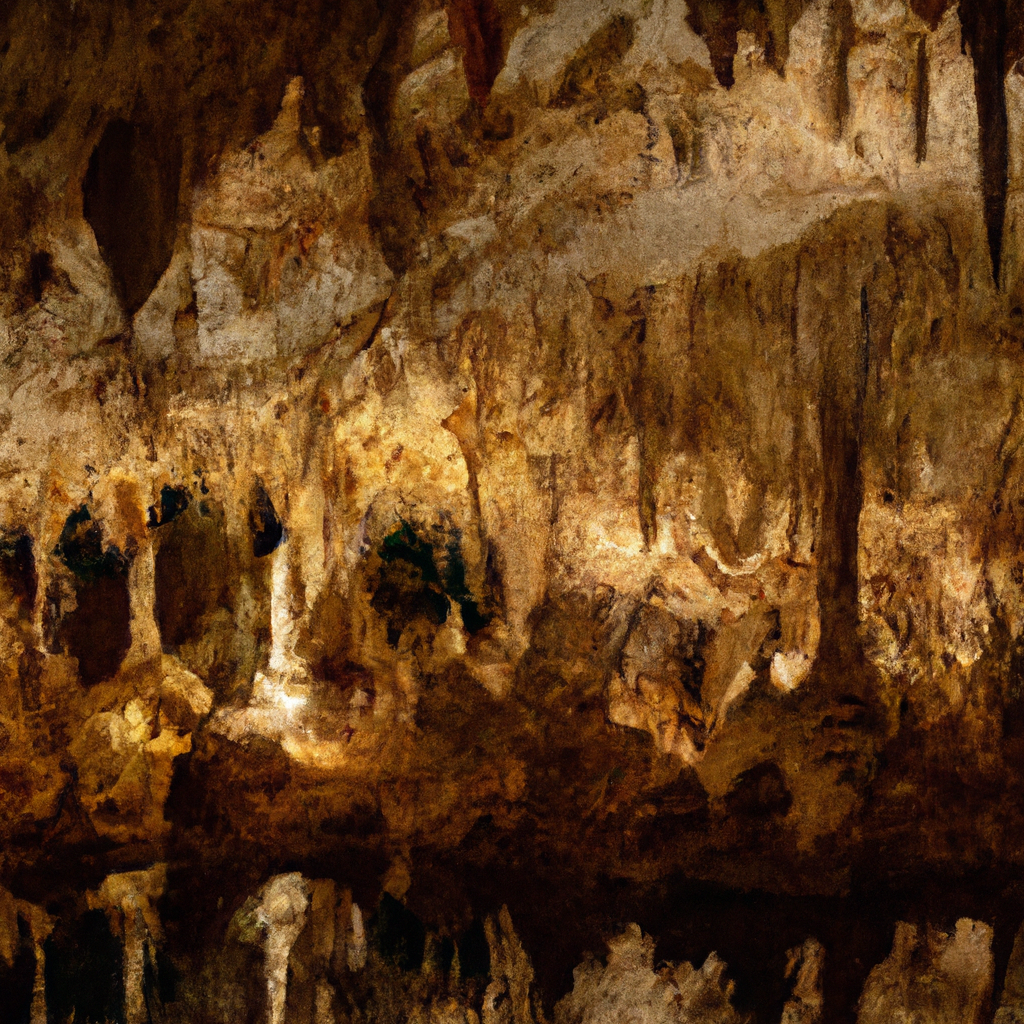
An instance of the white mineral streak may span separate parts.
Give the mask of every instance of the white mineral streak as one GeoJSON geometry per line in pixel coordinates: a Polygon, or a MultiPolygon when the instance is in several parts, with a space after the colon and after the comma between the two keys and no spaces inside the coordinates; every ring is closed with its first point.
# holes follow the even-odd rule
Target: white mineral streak
{"type": "Polygon", "coordinates": [[[349,970],[355,972],[360,971],[365,967],[367,958],[367,943],[362,912],[358,904],[352,902],[349,926],[346,938],[346,957],[349,970]]]}

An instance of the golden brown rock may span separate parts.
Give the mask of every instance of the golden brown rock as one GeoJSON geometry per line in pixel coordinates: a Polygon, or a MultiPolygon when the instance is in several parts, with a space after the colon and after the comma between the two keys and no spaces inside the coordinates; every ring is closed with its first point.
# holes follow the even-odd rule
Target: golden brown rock
{"type": "Polygon", "coordinates": [[[1017,1013],[1019,958],[1008,949],[1024,915],[1024,785],[1021,231],[1024,17],[1008,0],[530,0],[252,0],[14,1],[0,16],[0,1003],[26,1021],[543,1024],[543,1020],[977,1020],[1017,1013]]]}

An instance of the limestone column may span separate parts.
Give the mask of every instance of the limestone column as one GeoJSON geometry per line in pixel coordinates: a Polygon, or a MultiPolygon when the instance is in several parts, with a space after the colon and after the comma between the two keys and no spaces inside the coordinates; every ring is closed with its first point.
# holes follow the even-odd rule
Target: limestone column
{"type": "Polygon", "coordinates": [[[1024,925],[1016,934],[1011,954],[1007,966],[1000,1004],[994,1019],[994,1024],[1024,1024],[1024,925]]]}
{"type": "Polygon", "coordinates": [[[126,470],[114,469],[95,490],[101,508],[110,516],[108,523],[111,539],[130,559],[128,575],[131,645],[124,663],[128,666],[144,664],[161,656],[161,640],[155,614],[155,560],[152,535],[146,523],[145,506],[137,478],[126,470]]]}
{"type": "Polygon", "coordinates": [[[258,919],[265,929],[264,950],[268,1008],[268,1024],[283,1024],[287,996],[288,966],[291,949],[303,928],[310,899],[310,889],[300,873],[275,876],[263,887],[261,903],[257,912],[258,919]]]}
{"type": "Polygon", "coordinates": [[[786,80],[794,82],[801,100],[800,106],[811,130],[830,140],[837,140],[842,132],[848,100],[845,73],[846,50],[851,32],[843,6],[835,0],[811,0],[789,33],[789,57],[786,62],[786,80]]]}
{"type": "Polygon", "coordinates": [[[155,585],[155,558],[152,540],[147,530],[140,542],[129,567],[128,578],[131,624],[131,646],[125,661],[128,665],[143,664],[160,657],[163,648],[155,613],[156,596],[155,585]]]}
{"type": "Polygon", "coordinates": [[[1024,61],[1017,61],[1005,76],[1005,89],[1008,129],[1008,187],[1002,251],[1001,287],[1010,294],[1014,305],[1020,305],[1024,298],[1024,61]]]}

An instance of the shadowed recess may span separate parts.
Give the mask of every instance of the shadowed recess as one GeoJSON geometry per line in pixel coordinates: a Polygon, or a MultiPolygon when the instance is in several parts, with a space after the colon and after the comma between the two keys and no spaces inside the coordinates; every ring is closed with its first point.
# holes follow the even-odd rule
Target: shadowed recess
{"type": "Polygon", "coordinates": [[[62,920],[45,943],[45,972],[48,1019],[55,1022],[73,1021],[82,1024],[125,1024],[124,992],[121,945],[112,934],[105,914],[99,910],[89,910],[74,920],[62,920]]]}
{"type": "Polygon", "coordinates": [[[0,539],[0,571],[17,602],[22,616],[30,615],[35,605],[38,585],[38,580],[31,538],[25,534],[0,539]]]}
{"type": "Polygon", "coordinates": [[[284,540],[284,530],[273,503],[261,480],[257,480],[255,485],[249,513],[249,523],[252,540],[253,555],[257,558],[262,558],[272,553],[284,540]]]}
{"type": "Polygon", "coordinates": [[[8,964],[0,956],[0,1012],[4,1021],[10,1024],[31,1024],[31,1009],[36,966],[36,958],[28,925],[22,916],[18,914],[17,921],[18,934],[12,963],[8,964]]]}
{"type": "Polygon", "coordinates": [[[690,0],[687,19],[696,31],[707,43],[716,77],[722,86],[731,87],[734,83],[733,61],[737,52],[739,31],[752,32],[761,47],[769,64],[782,74],[789,51],[789,32],[802,13],[807,0],[690,0]]]}
{"type": "Polygon", "coordinates": [[[423,923],[403,904],[386,892],[381,897],[376,913],[370,924],[375,943],[382,957],[403,970],[417,970],[422,965],[426,932],[423,923]]]}
{"type": "Polygon", "coordinates": [[[167,650],[174,651],[181,645],[201,638],[209,625],[207,617],[220,606],[222,594],[229,589],[232,576],[222,515],[202,501],[190,507],[160,529],[159,545],[155,558],[155,610],[163,644],[167,650]]]}
{"type": "Polygon", "coordinates": [[[176,216],[182,156],[179,135],[149,126],[115,120],[108,125],[91,157],[83,185],[84,213],[94,231],[102,253],[110,269],[119,294],[129,313],[134,313],[147,299],[170,261],[177,227],[176,216]]]}
{"type": "Polygon", "coordinates": [[[442,625],[447,621],[450,605],[443,587],[431,544],[418,536],[409,524],[404,523],[384,539],[378,553],[382,564],[371,601],[371,607],[386,619],[388,643],[395,646],[405,628],[419,618],[436,627],[442,625]]]}
{"type": "Polygon", "coordinates": [[[985,207],[985,216],[994,280],[999,282],[1008,177],[1008,131],[1004,76],[1008,66],[1006,49],[1008,29],[1007,0],[972,0],[959,6],[964,41],[969,45],[974,65],[975,91],[978,112],[982,191],[985,207]]]}
{"type": "Polygon", "coordinates": [[[159,507],[155,505],[149,507],[147,525],[151,528],[164,525],[172,522],[185,512],[189,506],[191,498],[187,489],[168,485],[164,485],[161,490],[159,507]]]}
{"type": "Polygon", "coordinates": [[[55,553],[74,575],[75,608],[62,615],[57,630],[57,640],[61,649],[70,656],[78,659],[80,676],[87,687],[114,675],[131,645],[130,602],[127,579],[128,561],[115,546],[104,548],[102,530],[85,505],[69,515],[61,534],[55,553]]]}
{"type": "Polygon", "coordinates": [[[463,50],[463,63],[471,96],[481,105],[486,105],[492,84],[500,71],[504,60],[502,24],[492,0],[454,0],[451,6],[450,27],[453,42],[463,50]]]}

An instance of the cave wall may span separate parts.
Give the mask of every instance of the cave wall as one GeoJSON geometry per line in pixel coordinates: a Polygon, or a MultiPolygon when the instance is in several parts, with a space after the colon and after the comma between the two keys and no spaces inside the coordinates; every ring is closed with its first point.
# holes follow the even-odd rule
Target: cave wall
{"type": "Polygon", "coordinates": [[[0,666],[0,988],[20,1021],[549,1021],[1014,1021],[1023,1011],[1020,941],[1024,824],[1024,467],[1024,263],[1019,200],[1024,172],[1024,26],[1009,2],[602,0],[356,2],[17,0],[0,12],[0,666]]]}

